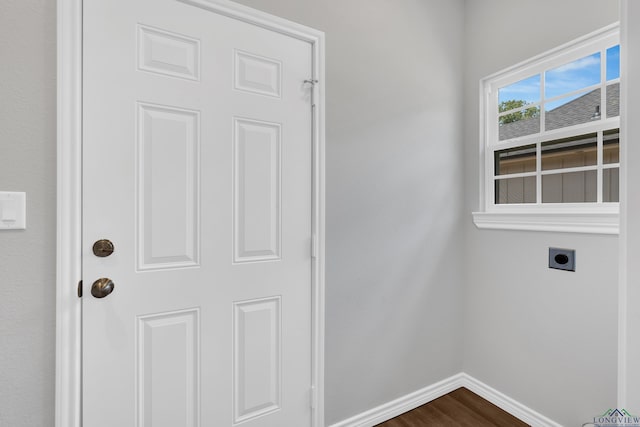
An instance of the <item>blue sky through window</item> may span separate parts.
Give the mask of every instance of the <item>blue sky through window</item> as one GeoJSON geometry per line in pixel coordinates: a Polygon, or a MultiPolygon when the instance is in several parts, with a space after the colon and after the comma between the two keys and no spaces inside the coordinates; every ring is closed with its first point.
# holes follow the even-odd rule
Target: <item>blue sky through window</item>
{"type": "Polygon", "coordinates": [[[620,46],[618,45],[611,48],[607,49],[606,59],[607,75],[606,77],[608,81],[619,78],[620,76],[620,46]]]}
{"type": "Polygon", "coordinates": [[[540,74],[532,77],[525,79],[505,87],[499,89],[499,103],[510,100],[524,100],[528,104],[540,101],[540,74]]]}
{"type": "MultiPolygon", "coordinates": [[[[545,99],[560,96],[564,94],[601,83],[601,52],[593,54],[545,72],[545,99]]],[[[523,100],[527,104],[535,103],[540,101],[540,95],[541,75],[536,75],[499,89],[498,96],[498,103],[513,100],[523,100]]],[[[606,80],[609,81],[620,77],[620,47],[617,45],[606,50],[606,80]]],[[[582,95],[583,93],[559,100],[546,107],[547,111],[565,103],[582,95]]]]}
{"type": "Polygon", "coordinates": [[[550,98],[561,95],[590,86],[601,83],[601,54],[599,52],[545,72],[545,98],[550,98]]]}

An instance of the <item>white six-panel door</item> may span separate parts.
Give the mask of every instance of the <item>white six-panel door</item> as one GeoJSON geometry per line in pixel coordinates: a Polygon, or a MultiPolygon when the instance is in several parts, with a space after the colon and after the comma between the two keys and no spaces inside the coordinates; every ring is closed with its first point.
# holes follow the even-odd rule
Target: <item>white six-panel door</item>
{"type": "Polygon", "coordinates": [[[310,88],[303,82],[312,75],[311,44],[176,0],[84,0],[83,49],[83,422],[85,427],[221,427],[239,424],[264,427],[301,427],[311,425],[309,394],[311,383],[311,223],[312,157],[310,88]],[[113,292],[101,299],[90,294],[93,282],[106,277],[114,283],[113,292]],[[91,245],[102,238],[113,242],[114,253],[106,257],[95,256],[91,245]]]}

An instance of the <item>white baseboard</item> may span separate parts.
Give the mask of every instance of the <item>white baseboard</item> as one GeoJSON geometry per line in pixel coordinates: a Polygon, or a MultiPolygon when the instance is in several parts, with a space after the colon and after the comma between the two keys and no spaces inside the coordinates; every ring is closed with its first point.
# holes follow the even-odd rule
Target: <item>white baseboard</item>
{"type": "Polygon", "coordinates": [[[464,374],[458,374],[439,382],[394,400],[332,425],[331,427],[371,427],[388,420],[438,398],[458,388],[462,387],[462,379],[464,374]]]}
{"type": "Polygon", "coordinates": [[[533,427],[561,427],[563,426],[520,403],[500,392],[465,373],[460,373],[439,382],[364,412],[332,425],[329,427],[372,427],[440,397],[460,387],[466,388],[533,427]]]}
{"type": "Polygon", "coordinates": [[[519,419],[533,427],[562,427],[562,425],[554,421],[513,399],[465,373],[462,373],[464,387],[497,406],[519,419]]]}

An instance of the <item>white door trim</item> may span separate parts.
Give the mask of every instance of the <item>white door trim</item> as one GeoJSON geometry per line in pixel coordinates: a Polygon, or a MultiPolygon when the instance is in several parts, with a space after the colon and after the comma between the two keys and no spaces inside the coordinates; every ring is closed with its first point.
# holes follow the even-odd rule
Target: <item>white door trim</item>
{"type": "MultiPolygon", "coordinates": [[[[81,371],[82,367],[81,348],[82,306],[77,294],[77,284],[82,279],[81,264],[82,259],[81,236],[82,201],[81,195],[82,149],[82,0],[57,0],[57,77],[57,259],[56,346],[56,427],[81,427],[81,371]]],[[[178,0],[311,43],[313,55],[313,72],[309,79],[320,81],[314,86],[313,147],[313,205],[312,232],[314,237],[312,287],[313,304],[312,311],[312,377],[311,403],[313,407],[312,426],[324,427],[324,311],[325,289],[325,146],[324,33],[227,0],[178,0]]]]}

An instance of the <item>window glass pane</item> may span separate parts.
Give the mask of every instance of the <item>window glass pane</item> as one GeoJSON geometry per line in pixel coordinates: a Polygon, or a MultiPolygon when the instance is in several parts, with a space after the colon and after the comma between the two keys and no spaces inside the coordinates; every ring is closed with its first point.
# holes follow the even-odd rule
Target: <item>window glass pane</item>
{"type": "Polygon", "coordinates": [[[530,107],[522,110],[509,113],[498,118],[499,134],[499,140],[501,141],[523,136],[534,134],[540,132],[540,111],[539,107],[530,107]]]}
{"type": "Polygon", "coordinates": [[[585,57],[546,72],[545,75],[545,98],[550,98],[581,89],[600,83],[601,79],[600,71],[600,52],[585,57]]]}
{"type": "Polygon", "coordinates": [[[509,204],[536,203],[536,179],[535,175],[530,177],[513,178],[496,180],[495,183],[495,204],[509,204]]]}
{"type": "Polygon", "coordinates": [[[541,149],[542,154],[541,165],[542,170],[548,170],[597,165],[597,133],[590,134],[556,140],[543,143],[541,149]]]}
{"type": "Polygon", "coordinates": [[[603,202],[619,202],[619,168],[613,168],[609,169],[603,169],[603,202]]]}
{"type": "Polygon", "coordinates": [[[610,164],[619,163],[619,129],[615,129],[613,130],[609,130],[604,132],[603,139],[603,164],[610,164]]]}
{"type": "Polygon", "coordinates": [[[563,98],[553,102],[546,104],[545,113],[545,130],[552,130],[574,125],[585,123],[595,120],[600,120],[601,89],[597,89],[586,93],[563,98]]]}
{"type": "Polygon", "coordinates": [[[495,175],[516,174],[514,173],[536,172],[536,145],[528,145],[504,150],[496,151],[495,154],[495,175]]]}
{"type": "Polygon", "coordinates": [[[597,202],[597,172],[593,169],[592,171],[576,172],[546,175],[542,175],[542,203],[576,203],[597,202]]]}
{"type": "Polygon", "coordinates": [[[500,111],[506,111],[517,108],[540,101],[540,76],[539,74],[517,82],[505,87],[499,89],[498,94],[498,102],[500,107],[500,111]]]}
{"type": "Polygon", "coordinates": [[[607,74],[606,78],[608,82],[609,81],[620,77],[620,46],[618,45],[611,48],[607,49],[606,54],[606,66],[607,74]]]}
{"type": "Polygon", "coordinates": [[[620,116],[619,107],[620,93],[619,82],[606,86],[607,115],[607,117],[611,117],[620,116]]]}

